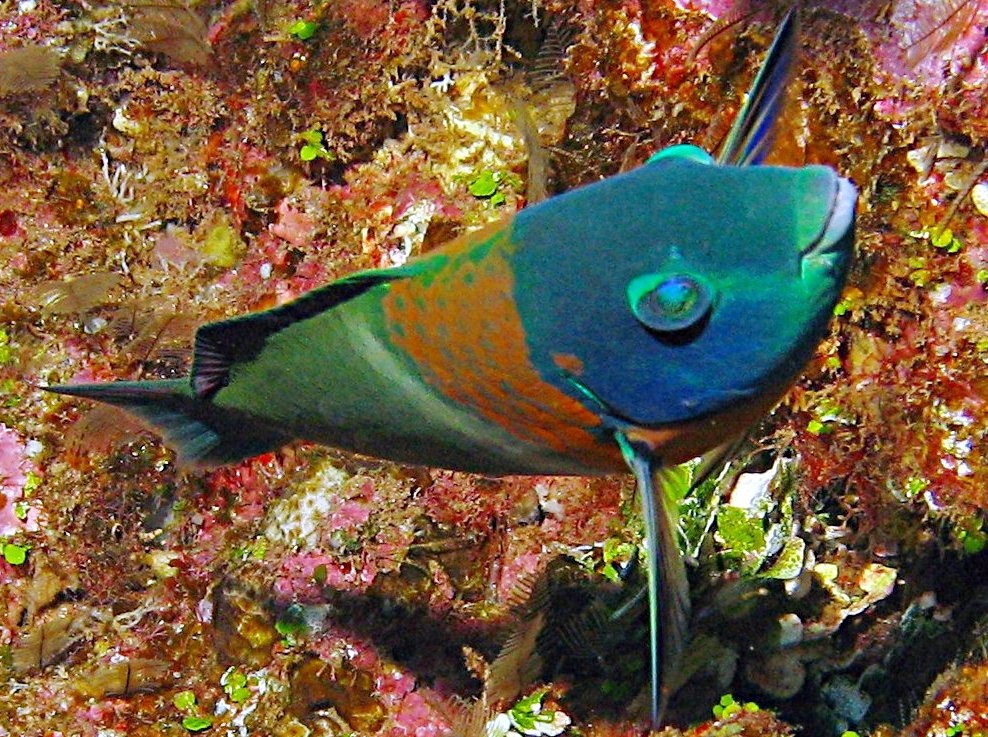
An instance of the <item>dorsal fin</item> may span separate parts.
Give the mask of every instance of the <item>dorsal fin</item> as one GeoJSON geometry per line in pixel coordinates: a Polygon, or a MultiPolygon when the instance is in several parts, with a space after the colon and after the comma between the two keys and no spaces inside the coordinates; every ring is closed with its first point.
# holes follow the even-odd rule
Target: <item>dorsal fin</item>
{"type": "Polygon", "coordinates": [[[236,317],[204,325],[197,331],[191,381],[194,392],[200,399],[208,397],[227,385],[230,368],[236,363],[250,360],[257,355],[271,336],[295,323],[308,319],[335,307],[378,285],[416,273],[417,269],[397,268],[361,272],[313,290],[287,304],[265,311],[236,317]]]}
{"type": "Polygon", "coordinates": [[[742,166],[761,163],[773,141],[775,125],[782,108],[788,81],[796,54],[796,44],[798,29],[796,9],[788,11],[779,29],[735,123],[724,142],[717,157],[717,163],[742,166]]]}

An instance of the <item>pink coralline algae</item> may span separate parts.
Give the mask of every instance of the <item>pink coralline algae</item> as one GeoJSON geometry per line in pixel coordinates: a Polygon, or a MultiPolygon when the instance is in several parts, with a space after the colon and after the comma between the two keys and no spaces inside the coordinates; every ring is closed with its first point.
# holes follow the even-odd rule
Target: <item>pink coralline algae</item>
{"type": "Polygon", "coordinates": [[[323,596],[323,586],[342,591],[365,591],[374,581],[378,573],[377,561],[369,555],[362,555],[355,559],[342,561],[328,555],[319,553],[306,553],[287,557],[282,562],[282,569],[274,585],[275,594],[282,600],[315,603],[321,601],[323,596]]]}
{"type": "Polygon", "coordinates": [[[25,485],[33,468],[27,456],[23,442],[17,433],[4,425],[0,424],[0,536],[8,536],[22,530],[37,528],[36,514],[32,515],[30,510],[18,516],[16,505],[23,497],[25,485]]]}
{"type": "Polygon", "coordinates": [[[448,733],[449,726],[436,712],[419,692],[415,691],[406,695],[395,718],[395,728],[390,732],[389,737],[437,737],[448,733]]]}
{"type": "Polygon", "coordinates": [[[530,552],[508,556],[498,582],[498,594],[500,598],[504,599],[516,589],[521,581],[530,580],[547,558],[546,553],[541,552],[530,552]]]}
{"type": "Polygon", "coordinates": [[[905,0],[896,4],[890,22],[893,32],[889,42],[878,48],[876,55],[888,71],[901,78],[911,80],[927,88],[942,84],[944,78],[965,74],[972,63],[985,48],[984,23],[978,21],[988,9],[985,0],[968,0],[964,2],[929,3],[918,0],[905,0]]]}
{"type": "MultiPolygon", "coordinates": [[[[890,87],[904,83],[930,92],[942,86],[946,78],[961,79],[961,95],[983,89],[984,67],[982,55],[986,48],[983,18],[988,9],[988,0],[954,0],[939,2],[924,0],[904,0],[885,4],[889,11],[887,17],[881,13],[882,3],[872,0],[805,0],[803,5],[843,14],[854,21],[874,39],[873,49],[876,65],[890,87]]],[[[713,21],[730,25],[754,16],[769,5],[751,0],[675,0],[681,9],[706,13],[713,21]]]]}
{"type": "Polygon", "coordinates": [[[362,502],[357,500],[349,500],[341,504],[331,515],[327,525],[326,529],[330,531],[349,529],[357,527],[366,523],[370,515],[370,510],[368,506],[362,502]]]}
{"type": "Polygon", "coordinates": [[[737,0],[677,0],[677,5],[685,10],[701,11],[707,13],[715,18],[725,15],[737,6],[737,0]]]}
{"type": "Polygon", "coordinates": [[[188,245],[189,235],[174,225],[169,225],[155,236],[153,254],[164,266],[168,265],[180,268],[197,265],[200,261],[199,254],[188,245]]]}
{"type": "Polygon", "coordinates": [[[400,702],[415,689],[415,678],[394,667],[376,678],[376,689],[386,704],[393,705],[400,702]]]}
{"type": "Polygon", "coordinates": [[[211,474],[208,483],[209,490],[219,500],[228,493],[236,499],[235,516],[238,521],[244,522],[261,518],[276,493],[277,482],[281,472],[281,459],[277,454],[267,453],[234,466],[218,469],[211,474]]]}
{"type": "Polygon", "coordinates": [[[288,243],[298,246],[305,246],[311,241],[315,233],[316,225],[313,219],[304,211],[293,206],[287,199],[283,199],[276,207],[278,220],[269,226],[272,233],[288,243]]]}

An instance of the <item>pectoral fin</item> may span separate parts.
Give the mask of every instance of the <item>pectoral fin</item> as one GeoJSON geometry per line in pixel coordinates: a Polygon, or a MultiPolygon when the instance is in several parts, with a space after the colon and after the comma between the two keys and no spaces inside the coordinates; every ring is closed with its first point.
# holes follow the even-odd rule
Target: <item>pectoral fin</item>
{"type": "Polygon", "coordinates": [[[687,497],[694,492],[709,479],[721,473],[724,469],[736,456],[747,440],[748,436],[746,432],[739,437],[726,442],[702,455],[699,463],[693,470],[691,483],[687,493],[687,497]]]}
{"type": "Polygon", "coordinates": [[[646,550],[648,561],[648,589],[650,632],[650,699],[652,728],[659,729],[671,692],[671,688],[688,635],[690,600],[685,568],[677,543],[675,518],[665,491],[661,465],[648,448],[635,443],[619,432],[617,438],[626,461],[635,476],[646,530],[646,550]],[[659,490],[655,484],[655,478],[660,479],[659,490]]]}

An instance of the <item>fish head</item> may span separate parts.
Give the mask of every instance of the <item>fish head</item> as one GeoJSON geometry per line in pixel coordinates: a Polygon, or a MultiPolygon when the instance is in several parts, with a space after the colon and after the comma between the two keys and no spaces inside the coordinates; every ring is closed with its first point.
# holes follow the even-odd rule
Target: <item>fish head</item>
{"type": "MultiPolygon", "coordinates": [[[[783,167],[719,165],[699,148],[680,146],[660,153],[634,172],[574,191],[571,200],[556,206],[553,237],[580,240],[571,260],[554,265],[552,283],[569,285],[565,299],[554,301],[547,292],[516,290],[535,361],[551,372],[550,365],[574,367],[564,379],[602,408],[602,412],[638,426],[660,426],[708,417],[769,394],[779,397],[803,368],[823,336],[845,281],[853,247],[856,190],[853,184],[826,166],[783,167]]],[[[524,259],[539,259],[538,246],[524,259]]],[[[527,238],[534,243],[545,237],[532,233],[527,238]]]]}

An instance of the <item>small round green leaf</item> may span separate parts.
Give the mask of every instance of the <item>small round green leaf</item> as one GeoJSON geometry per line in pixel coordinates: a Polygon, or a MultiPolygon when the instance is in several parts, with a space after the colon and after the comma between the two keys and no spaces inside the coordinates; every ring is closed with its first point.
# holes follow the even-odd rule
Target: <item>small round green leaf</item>
{"type": "Polygon", "coordinates": [[[491,197],[497,191],[498,181],[494,173],[489,170],[485,170],[468,184],[468,188],[471,194],[478,198],[482,198],[491,197]]]}
{"type": "Polygon", "coordinates": [[[328,575],[328,570],[326,564],[318,564],[313,570],[313,579],[315,583],[322,585],[326,582],[328,575]]]}
{"type": "Polygon", "coordinates": [[[185,690],[175,694],[173,697],[173,704],[179,709],[183,711],[187,711],[193,708],[196,703],[196,696],[194,692],[190,690],[185,690]]]}
{"type": "Polygon", "coordinates": [[[213,726],[213,721],[210,717],[200,716],[188,716],[182,719],[182,726],[190,732],[199,732],[208,729],[213,726]]]}
{"type": "Polygon", "coordinates": [[[15,565],[21,565],[26,561],[27,547],[11,543],[6,543],[3,547],[3,555],[4,559],[8,564],[15,565]]]}
{"type": "Polygon", "coordinates": [[[300,20],[289,26],[288,33],[304,41],[309,39],[315,34],[318,29],[318,24],[312,21],[300,20]]]}
{"type": "Polygon", "coordinates": [[[314,128],[306,131],[301,134],[302,140],[314,146],[322,146],[324,139],[324,134],[319,130],[314,128]]]}

